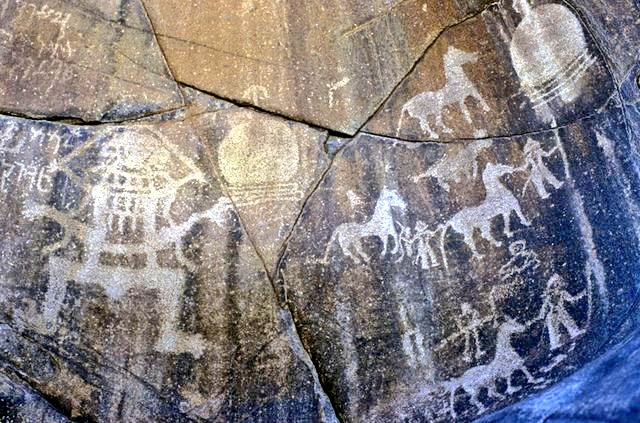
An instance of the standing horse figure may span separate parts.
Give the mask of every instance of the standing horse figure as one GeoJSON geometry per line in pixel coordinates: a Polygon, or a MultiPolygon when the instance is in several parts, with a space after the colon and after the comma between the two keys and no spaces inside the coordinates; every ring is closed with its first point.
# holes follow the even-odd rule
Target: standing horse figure
{"type": "Polygon", "coordinates": [[[465,63],[477,63],[477,54],[465,52],[454,47],[450,46],[444,56],[445,85],[440,90],[420,93],[409,100],[402,108],[397,133],[401,130],[405,112],[411,117],[419,120],[420,128],[432,138],[438,138],[438,134],[431,128],[428,120],[430,116],[435,116],[436,123],[446,134],[453,131],[443,123],[442,113],[447,106],[457,103],[468,123],[472,122],[470,113],[464,101],[469,97],[476,99],[485,111],[490,111],[489,106],[466,75],[462,67],[465,63]]]}
{"type": "Polygon", "coordinates": [[[386,255],[389,237],[391,237],[394,243],[391,253],[396,254],[400,247],[399,236],[393,220],[392,209],[397,208],[403,211],[406,210],[406,204],[395,190],[383,189],[377,201],[373,215],[367,222],[363,223],[349,222],[339,225],[334,231],[325,251],[324,263],[329,263],[329,255],[331,251],[331,247],[337,242],[345,256],[349,257],[357,263],[368,262],[370,258],[365,252],[362,245],[362,239],[366,237],[375,236],[379,238],[383,243],[382,256],[386,255]]]}
{"type": "Polygon", "coordinates": [[[515,371],[521,371],[525,376],[528,383],[538,383],[542,381],[534,378],[524,364],[524,360],[511,345],[511,336],[526,331],[526,326],[508,317],[498,328],[496,343],[495,355],[492,361],[484,365],[478,365],[467,370],[459,377],[450,379],[440,383],[449,397],[449,405],[452,416],[456,418],[454,403],[456,391],[461,388],[470,395],[470,402],[476,406],[481,414],[487,408],[479,399],[479,395],[482,388],[486,388],[488,397],[503,399],[503,395],[497,392],[496,381],[500,378],[506,380],[507,386],[505,394],[509,395],[521,389],[512,387],[512,376],[515,371]]]}
{"type": "Polygon", "coordinates": [[[471,250],[475,258],[483,257],[477,251],[474,239],[475,229],[479,229],[483,238],[496,246],[500,246],[501,242],[497,241],[491,233],[491,220],[498,216],[502,216],[504,221],[504,233],[510,238],[513,234],[510,227],[510,215],[514,211],[522,224],[529,227],[530,223],[523,213],[518,201],[508,188],[498,179],[506,174],[514,173],[519,170],[508,165],[488,163],[483,171],[482,178],[486,192],[485,200],[477,206],[469,207],[458,212],[447,222],[438,227],[441,231],[441,252],[446,269],[448,268],[444,246],[445,236],[449,228],[464,236],[464,241],[471,250]]]}

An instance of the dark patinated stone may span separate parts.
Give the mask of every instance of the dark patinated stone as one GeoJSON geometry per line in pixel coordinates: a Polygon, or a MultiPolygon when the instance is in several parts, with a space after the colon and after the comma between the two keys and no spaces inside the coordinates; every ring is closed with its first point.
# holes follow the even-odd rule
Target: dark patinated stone
{"type": "Polygon", "coordinates": [[[372,133],[412,140],[448,140],[482,138],[530,132],[559,126],[593,114],[600,107],[616,92],[604,58],[578,16],[566,4],[541,1],[530,4],[525,0],[501,2],[477,16],[445,32],[390,97],[380,110],[368,123],[365,130],[372,133]]]}
{"type": "Polygon", "coordinates": [[[40,391],[64,405],[69,414],[101,420],[154,420],[173,421],[193,419],[270,421],[289,420],[297,414],[320,420],[331,420],[324,410],[326,401],[314,377],[314,370],[291,329],[290,318],[278,308],[264,267],[241,226],[232,202],[222,191],[210,158],[210,147],[196,136],[198,123],[189,121],[141,125],[80,127],[6,118],[0,121],[2,168],[2,309],[8,316],[3,326],[4,360],[39,387],[40,391]]]}
{"type": "Polygon", "coordinates": [[[640,332],[636,331],[626,339],[580,370],[547,391],[479,420],[478,423],[493,423],[502,422],[525,423],[534,421],[561,422],[584,422],[601,421],[630,422],[637,421],[640,414],[639,402],[640,398],[639,386],[637,382],[640,377],[640,332]]]}
{"type": "Polygon", "coordinates": [[[587,421],[637,421],[640,266],[640,12],[637,0],[407,0],[343,1],[11,0],[0,5],[0,422],[132,421],[175,422],[342,422],[587,421]]]}
{"type": "Polygon", "coordinates": [[[340,416],[347,420],[388,421],[421,418],[440,420],[467,419],[547,386],[592,356],[614,331],[637,296],[638,253],[640,226],[635,213],[638,198],[629,191],[631,184],[637,187],[638,175],[625,174],[622,163],[631,145],[624,129],[622,109],[614,104],[603,113],[561,129],[522,136],[437,145],[408,143],[370,136],[359,136],[338,154],[329,173],[309,201],[281,263],[283,299],[291,306],[299,329],[340,416]]]}

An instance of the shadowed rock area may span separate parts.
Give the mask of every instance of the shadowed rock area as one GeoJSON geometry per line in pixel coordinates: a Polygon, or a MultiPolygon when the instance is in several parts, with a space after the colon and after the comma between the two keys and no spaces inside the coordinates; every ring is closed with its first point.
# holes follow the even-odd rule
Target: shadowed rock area
{"type": "Polygon", "coordinates": [[[399,0],[273,1],[251,0],[13,0],[0,4],[0,395],[0,422],[424,422],[637,421],[639,417],[640,263],[640,5],[634,0],[399,0]]]}

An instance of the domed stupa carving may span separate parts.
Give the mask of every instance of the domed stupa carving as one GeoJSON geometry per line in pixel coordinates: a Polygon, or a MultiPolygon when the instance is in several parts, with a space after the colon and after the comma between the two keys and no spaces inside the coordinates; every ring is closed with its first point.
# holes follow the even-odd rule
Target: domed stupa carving
{"type": "Polygon", "coordinates": [[[589,67],[597,60],[589,51],[580,21],[568,8],[560,4],[547,4],[531,7],[527,0],[514,0],[513,8],[523,16],[513,35],[510,47],[512,63],[521,83],[522,88],[534,104],[534,107],[539,107],[559,97],[563,103],[570,103],[578,96],[580,89],[580,81],[589,67]]]}
{"type": "Polygon", "coordinates": [[[218,163],[222,174],[238,206],[248,206],[275,201],[290,200],[296,200],[302,195],[296,178],[298,174],[299,162],[299,148],[292,130],[287,123],[278,121],[263,122],[259,121],[241,123],[232,127],[220,145],[218,151],[218,163]]]}

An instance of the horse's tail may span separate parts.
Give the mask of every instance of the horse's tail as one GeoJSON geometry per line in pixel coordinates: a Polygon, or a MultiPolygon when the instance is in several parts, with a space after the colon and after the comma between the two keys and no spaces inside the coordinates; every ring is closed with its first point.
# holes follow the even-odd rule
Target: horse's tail
{"type": "Polygon", "coordinates": [[[401,112],[400,118],[398,122],[398,125],[396,129],[396,137],[400,137],[400,131],[402,128],[403,121],[404,119],[405,113],[407,113],[410,105],[410,101],[402,107],[401,112]]]}
{"type": "Polygon", "coordinates": [[[331,264],[330,263],[330,259],[329,255],[336,240],[336,239],[339,235],[339,231],[336,229],[333,233],[326,247],[324,257],[321,263],[327,265],[331,264]]]}
{"type": "Polygon", "coordinates": [[[440,230],[441,231],[440,238],[440,245],[439,245],[443,263],[444,266],[446,271],[448,272],[449,268],[448,269],[448,264],[445,247],[445,239],[447,231],[449,227],[447,223],[439,225],[436,230],[433,232],[438,233],[436,232],[440,230]]]}

